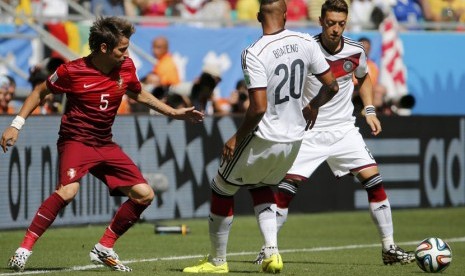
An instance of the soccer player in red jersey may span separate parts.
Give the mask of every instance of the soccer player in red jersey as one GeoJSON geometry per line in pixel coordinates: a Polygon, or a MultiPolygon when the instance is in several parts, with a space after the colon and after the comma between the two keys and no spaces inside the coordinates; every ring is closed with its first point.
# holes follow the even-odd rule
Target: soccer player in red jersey
{"type": "Polygon", "coordinates": [[[61,121],[57,146],[59,154],[59,182],[54,193],[42,203],[32,221],[20,246],[8,262],[8,266],[17,271],[23,271],[27,260],[35,243],[53,222],[58,214],[77,194],[80,184],[80,179],[89,172],[107,185],[111,195],[125,195],[129,199],[122,204],[99,241],[90,252],[91,262],[105,265],[116,271],[132,271],[129,267],[121,263],[113,247],[118,238],[126,232],[139,218],[141,214],[150,204],[155,195],[135,164],[112,139],[111,128],[124,94],[158,112],[175,119],[181,119],[193,122],[202,122],[204,114],[191,107],[187,108],[174,109],[155,98],[152,94],[141,89],[141,85],[136,75],[136,69],[133,62],[127,55],[131,36],[135,31],[134,25],[118,17],[98,18],[90,29],[89,43],[91,54],[62,65],[44,82],[34,88],[10,126],[3,133],[0,144],[4,152],[17,141],[20,130],[31,113],[49,93],[66,94],[67,102],[61,121]]]}

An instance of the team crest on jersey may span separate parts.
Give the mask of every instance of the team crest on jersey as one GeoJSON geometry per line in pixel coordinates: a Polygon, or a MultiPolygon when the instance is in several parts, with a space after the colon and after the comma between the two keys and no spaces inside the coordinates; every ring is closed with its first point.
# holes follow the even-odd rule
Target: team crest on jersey
{"type": "Polygon", "coordinates": [[[354,65],[352,61],[348,60],[346,60],[343,65],[344,71],[348,72],[352,72],[354,67],[354,65]]]}
{"type": "Polygon", "coordinates": [[[74,168],[70,168],[69,170],[68,168],[67,175],[69,178],[69,179],[73,179],[76,175],[76,170],[74,168]]]}

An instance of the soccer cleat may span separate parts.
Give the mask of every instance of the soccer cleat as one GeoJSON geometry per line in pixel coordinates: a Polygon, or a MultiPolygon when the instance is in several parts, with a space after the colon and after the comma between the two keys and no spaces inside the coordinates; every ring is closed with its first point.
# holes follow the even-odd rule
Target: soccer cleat
{"type": "Polygon", "coordinates": [[[401,248],[396,245],[391,245],[389,249],[387,251],[383,249],[382,252],[382,259],[384,264],[387,265],[391,265],[397,263],[399,263],[403,265],[411,263],[415,261],[415,255],[413,251],[409,251],[407,252],[405,251],[401,248]]]}
{"type": "Polygon", "coordinates": [[[21,247],[16,250],[16,251],[14,255],[10,258],[7,265],[15,271],[20,272],[24,271],[25,266],[28,259],[32,253],[33,252],[21,247]]]}
{"type": "Polygon", "coordinates": [[[262,264],[263,260],[265,257],[265,246],[262,246],[262,247],[256,258],[253,262],[255,264],[262,264]]]}
{"type": "Polygon", "coordinates": [[[208,260],[208,255],[202,260],[200,260],[199,264],[194,266],[187,267],[183,269],[183,272],[188,273],[228,273],[229,271],[228,265],[227,262],[226,262],[221,265],[216,266],[208,260]]]}
{"type": "Polygon", "coordinates": [[[274,253],[276,254],[273,254],[268,258],[263,259],[262,265],[261,272],[270,273],[279,273],[281,272],[283,268],[283,264],[282,259],[279,253],[274,253]]]}
{"type": "Polygon", "coordinates": [[[115,271],[128,272],[132,271],[133,270],[129,267],[121,263],[118,256],[114,250],[113,249],[107,250],[98,250],[95,245],[94,248],[90,251],[89,255],[91,260],[94,264],[103,264],[103,265],[108,267],[115,271]]]}

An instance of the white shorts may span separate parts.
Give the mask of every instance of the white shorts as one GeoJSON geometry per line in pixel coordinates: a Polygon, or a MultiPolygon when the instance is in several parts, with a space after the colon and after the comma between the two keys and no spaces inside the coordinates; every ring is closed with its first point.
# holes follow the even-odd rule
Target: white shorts
{"type": "Polygon", "coordinates": [[[365,143],[356,126],[335,131],[317,131],[311,130],[306,133],[299,153],[293,165],[288,174],[303,176],[309,178],[318,167],[325,161],[326,161],[336,177],[340,177],[352,173],[356,174],[359,171],[365,168],[377,166],[376,162],[374,158],[365,143]]]}
{"type": "Polygon", "coordinates": [[[264,185],[278,185],[291,167],[300,149],[301,141],[287,142],[275,142],[262,139],[254,135],[249,135],[236,149],[233,159],[228,162],[222,162],[217,175],[212,184],[212,188],[220,194],[232,195],[242,186],[252,185],[256,187],[264,185]]]}

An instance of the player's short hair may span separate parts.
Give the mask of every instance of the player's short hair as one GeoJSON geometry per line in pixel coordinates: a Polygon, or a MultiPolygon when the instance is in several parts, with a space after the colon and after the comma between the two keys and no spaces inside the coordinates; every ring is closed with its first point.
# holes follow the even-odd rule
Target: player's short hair
{"type": "Polygon", "coordinates": [[[271,7],[271,5],[277,3],[281,2],[279,6],[276,6],[281,8],[280,12],[284,13],[287,9],[286,6],[286,2],[285,4],[284,0],[261,0],[260,3],[260,7],[259,12],[262,13],[271,13],[275,11],[276,11],[276,7],[271,7]]]}
{"type": "Polygon", "coordinates": [[[347,3],[345,0],[326,0],[323,4],[321,10],[321,18],[324,18],[326,12],[340,12],[348,14],[348,10],[349,10],[347,3]]]}
{"type": "Polygon", "coordinates": [[[95,52],[99,50],[102,43],[107,44],[109,50],[113,50],[118,44],[122,36],[129,39],[134,32],[135,32],[135,28],[133,24],[126,20],[118,17],[112,16],[114,17],[101,17],[96,20],[93,24],[90,29],[89,41],[89,45],[91,52],[95,52]]]}

